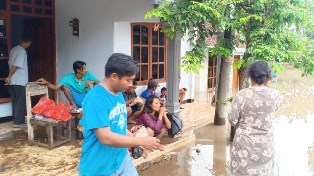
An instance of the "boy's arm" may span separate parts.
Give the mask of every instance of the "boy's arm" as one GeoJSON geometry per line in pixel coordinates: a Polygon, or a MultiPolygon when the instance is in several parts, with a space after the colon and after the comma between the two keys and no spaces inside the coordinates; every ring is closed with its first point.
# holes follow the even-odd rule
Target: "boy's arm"
{"type": "Polygon", "coordinates": [[[105,127],[101,128],[93,129],[97,137],[100,141],[103,144],[114,147],[122,148],[126,148],[142,146],[143,147],[150,150],[153,149],[160,147],[160,140],[150,136],[146,137],[133,137],[121,135],[113,132],[112,133],[109,127],[105,127]]]}
{"type": "Polygon", "coordinates": [[[126,105],[128,105],[132,103],[136,98],[135,96],[134,98],[132,98],[126,101],[126,105]]]}

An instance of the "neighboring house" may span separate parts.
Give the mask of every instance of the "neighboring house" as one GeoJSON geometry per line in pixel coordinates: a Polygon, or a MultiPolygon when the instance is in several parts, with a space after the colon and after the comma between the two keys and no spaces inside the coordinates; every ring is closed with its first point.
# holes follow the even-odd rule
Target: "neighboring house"
{"type": "MultiPolygon", "coordinates": [[[[153,78],[158,79],[160,86],[157,91],[159,94],[161,88],[166,86],[166,80],[173,82],[168,77],[173,73],[167,71],[169,63],[168,53],[173,51],[168,49],[168,41],[164,33],[159,30],[156,30],[159,23],[159,19],[143,19],[145,13],[154,8],[150,0],[57,0],[41,0],[15,1],[6,0],[0,2],[0,96],[0,117],[11,116],[11,101],[4,85],[4,79],[8,72],[7,63],[9,50],[16,45],[23,31],[32,33],[34,38],[31,48],[28,50],[29,72],[30,81],[34,81],[42,76],[55,84],[66,73],[73,72],[72,67],[72,63],[77,60],[81,60],[87,63],[87,69],[90,70],[101,80],[104,76],[104,67],[110,55],[115,52],[119,52],[132,55],[139,64],[140,71],[137,77],[139,86],[136,93],[139,94],[146,89],[146,84],[148,79],[153,78]],[[73,29],[68,23],[76,17],[79,21],[79,37],[72,35],[73,29]]],[[[197,75],[180,70],[181,80],[179,88],[186,87],[188,91],[185,99],[189,101],[208,101],[208,88],[212,89],[215,85],[217,63],[206,58],[204,62],[205,68],[197,75]]],[[[190,48],[185,37],[181,41],[180,52],[182,56],[190,48]]],[[[173,61],[180,64],[180,57],[173,61]]],[[[54,97],[55,95],[51,90],[50,94],[54,97]]]]}

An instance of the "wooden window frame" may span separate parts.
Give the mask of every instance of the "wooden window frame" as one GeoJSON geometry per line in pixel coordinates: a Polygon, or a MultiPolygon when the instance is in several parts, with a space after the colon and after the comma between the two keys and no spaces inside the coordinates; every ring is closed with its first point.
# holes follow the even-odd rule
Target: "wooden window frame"
{"type": "MultiPolygon", "coordinates": [[[[160,83],[166,82],[167,78],[167,66],[168,48],[168,44],[166,34],[164,34],[164,45],[154,45],[152,43],[152,30],[160,23],[148,23],[142,22],[144,23],[131,23],[131,54],[133,57],[133,47],[140,47],[140,58],[138,64],[138,65],[140,69],[139,72],[140,77],[141,75],[141,67],[139,66],[146,65],[148,66],[148,79],[153,78],[153,65],[158,65],[157,74],[159,78],[159,65],[164,65],[164,78],[158,79],[155,80],[160,83]],[[148,43],[147,45],[143,45],[141,44],[142,38],[142,32],[140,29],[140,44],[133,44],[133,27],[138,25],[147,27],[149,32],[148,33],[148,43]],[[158,48],[158,54],[159,52],[159,48],[164,48],[164,60],[163,62],[159,62],[159,56],[157,62],[153,62],[153,55],[152,51],[154,47],[158,48]],[[142,63],[141,56],[141,47],[148,47],[148,63],[142,63]]],[[[141,81],[137,81],[137,85],[147,85],[148,81],[149,80],[139,80],[141,81]]],[[[163,28],[164,27],[159,27],[159,30],[163,28]]],[[[159,40],[159,32],[158,34],[158,42],[159,40]]]]}
{"type": "Polygon", "coordinates": [[[208,89],[213,90],[215,89],[216,84],[217,68],[217,59],[212,57],[210,54],[208,57],[208,89]],[[211,79],[211,85],[209,84],[210,82],[211,79]]]}
{"type": "MultiPolygon", "coordinates": [[[[41,5],[37,5],[34,0],[32,0],[30,4],[26,3],[25,4],[22,0],[18,0],[18,2],[15,2],[10,0],[6,0],[6,6],[5,10],[0,10],[0,18],[1,20],[5,20],[6,29],[6,36],[0,36],[0,39],[6,39],[8,48],[7,47],[8,53],[9,55],[11,50],[11,15],[19,15],[35,17],[51,18],[54,22],[55,20],[55,0],[51,0],[51,6],[47,6],[45,5],[45,1],[43,0],[41,5]],[[23,7],[30,7],[32,10],[31,14],[23,11],[23,7]],[[12,11],[11,9],[11,5],[15,5],[19,7],[20,11],[12,11]],[[35,13],[36,8],[42,9],[42,14],[39,14],[35,13]],[[51,14],[45,14],[46,9],[47,10],[51,10],[51,14]]],[[[0,98],[0,104],[3,103],[11,102],[13,100],[10,98],[0,98]]],[[[7,57],[0,57],[0,60],[9,60],[9,56],[7,57]]],[[[0,80],[4,80],[6,78],[0,77],[0,80]]],[[[53,48],[54,54],[56,49],[56,48],[55,47],[53,48]]],[[[55,33],[55,29],[53,29],[52,32],[55,33]]],[[[55,58],[55,54],[54,55],[53,57],[55,58]]]]}

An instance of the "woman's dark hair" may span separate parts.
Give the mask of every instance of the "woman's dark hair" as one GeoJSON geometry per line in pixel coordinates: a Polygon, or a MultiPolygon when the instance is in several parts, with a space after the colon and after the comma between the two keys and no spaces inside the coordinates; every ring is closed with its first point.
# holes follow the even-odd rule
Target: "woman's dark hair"
{"type": "Polygon", "coordinates": [[[142,113],[145,114],[143,113],[148,113],[149,114],[153,112],[152,108],[151,107],[152,103],[153,104],[154,99],[160,99],[156,96],[153,95],[149,97],[146,101],[144,106],[143,111],[142,113]]]}
{"type": "Polygon", "coordinates": [[[249,74],[251,79],[259,85],[261,85],[267,82],[272,77],[271,72],[271,68],[267,62],[263,61],[257,61],[253,63],[252,63],[249,70],[249,74]]]}
{"type": "Polygon", "coordinates": [[[82,61],[76,61],[73,63],[73,67],[74,73],[77,73],[77,69],[82,70],[84,65],[86,65],[86,63],[82,61]]]}
{"type": "Polygon", "coordinates": [[[132,76],[137,74],[139,69],[136,63],[132,57],[122,53],[115,53],[113,54],[112,54],[108,60],[108,61],[105,66],[105,77],[109,77],[114,73],[115,73],[121,78],[124,76],[132,76]]]}

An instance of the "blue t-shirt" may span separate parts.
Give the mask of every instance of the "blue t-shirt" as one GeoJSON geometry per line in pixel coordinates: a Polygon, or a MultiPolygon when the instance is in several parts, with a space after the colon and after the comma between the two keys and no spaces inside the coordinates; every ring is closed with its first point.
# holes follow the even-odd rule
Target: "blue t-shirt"
{"type": "Polygon", "coordinates": [[[88,92],[83,103],[83,117],[80,122],[80,125],[83,126],[83,130],[84,142],[82,148],[82,154],[79,165],[79,173],[86,176],[93,175],[109,175],[113,173],[118,170],[122,163],[127,153],[127,148],[117,148],[102,144],[97,137],[94,131],[94,129],[105,127],[110,127],[111,131],[126,136],[127,126],[127,113],[125,101],[122,93],[120,91],[118,95],[112,94],[101,85],[98,85],[88,92]]]}
{"type": "Polygon", "coordinates": [[[146,100],[151,96],[155,96],[155,92],[149,92],[149,89],[146,89],[143,93],[142,91],[141,97],[142,97],[146,100]]]}
{"type": "Polygon", "coordinates": [[[57,83],[63,86],[71,86],[77,93],[81,94],[85,94],[90,90],[90,86],[86,87],[84,85],[87,80],[94,81],[98,81],[98,80],[91,72],[87,71],[83,76],[81,81],[80,81],[76,78],[75,73],[71,73],[67,74],[64,76],[63,75],[62,79],[57,83]]]}

